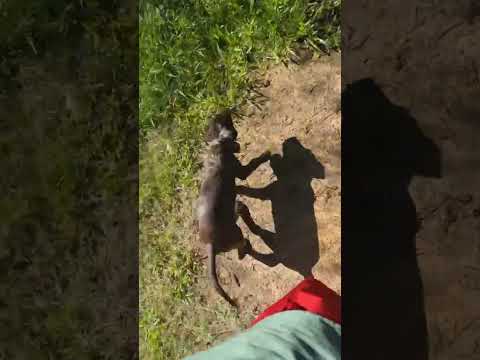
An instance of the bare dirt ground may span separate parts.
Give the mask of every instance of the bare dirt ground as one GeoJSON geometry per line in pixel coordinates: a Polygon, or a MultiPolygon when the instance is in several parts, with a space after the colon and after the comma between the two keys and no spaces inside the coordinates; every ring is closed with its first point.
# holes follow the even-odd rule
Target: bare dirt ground
{"type": "MultiPolygon", "coordinates": [[[[239,223],[245,236],[250,240],[255,251],[264,255],[248,256],[240,262],[235,251],[217,256],[219,280],[224,288],[240,304],[240,316],[243,321],[248,321],[284,295],[310,273],[340,294],[340,287],[340,198],[341,144],[340,121],[340,55],[335,54],[310,61],[301,65],[277,65],[268,70],[260,80],[264,85],[259,90],[262,95],[258,101],[245,107],[243,111],[247,116],[238,122],[239,141],[242,148],[239,158],[243,164],[268,149],[275,155],[273,160],[262,165],[245,181],[236,184],[256,189],[265,188],[260,194],[261,199],[243,195],[237,197],[249,207],[252,218],[264,231],[261,237],[253,234],[241,219],[239,223]]],[[[207,297],[214,301],[219,301],[219,296],[209,288],[207,297]]]]}
{"type": "Polygon", "coordinates": [[[349,5],[344,20],[349,26],[341,29],[345,40],[343,68],[359,70],[342,72],[344,85],[366,77],[375,79],[389,100],[409,110],[426,136],[438,146],[442,157],[442,175],[440,179],[415,177],[409,188],[421,225],[416,237],[417,257],[423,283],[423,291],[428,332],[429,358],[437,360],[446,359],[480,359],[480,189],[480,154],[478,150],[480,127],[480,82],[479,78],[480,60],[480,10],[472,1],[448,2],[444,1],[406,2],[387,2],[383,7],[377,2],[358,1],[349,5]],[[410,19],[402,23],[396,19],[410,19]]]}

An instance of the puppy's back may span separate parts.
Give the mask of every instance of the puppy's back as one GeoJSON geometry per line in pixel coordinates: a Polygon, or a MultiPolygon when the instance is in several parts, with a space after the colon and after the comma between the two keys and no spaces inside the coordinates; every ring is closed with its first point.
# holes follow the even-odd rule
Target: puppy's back
{"type": "Polygon", "coordinates": [[[212,144],[203,155],[203,161],[202,182],[200,190],[200,196],[198,202],[197,215],[200,233],[200,240],[205,243],[208,243],[213,241],[216,224],[216,210],[220,199],[222,187],[222,161],[220,152],[218,150],[218,145],[212,144]]]}

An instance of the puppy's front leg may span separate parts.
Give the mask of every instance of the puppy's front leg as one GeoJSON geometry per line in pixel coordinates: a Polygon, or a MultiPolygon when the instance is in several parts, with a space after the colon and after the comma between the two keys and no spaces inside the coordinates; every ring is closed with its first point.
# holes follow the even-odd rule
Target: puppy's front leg
{"type": "Polygon", "coordinates": [[[238,163],[238,167],[236,173],[236,177],[240,178],[241,180],[245,180],[250,174],[258,168],[261,164],[270,160],[271,155],[270,151],[266,151],[261,155],[251,160],[248,164],[244,166],[239,162],[238,163]]]}

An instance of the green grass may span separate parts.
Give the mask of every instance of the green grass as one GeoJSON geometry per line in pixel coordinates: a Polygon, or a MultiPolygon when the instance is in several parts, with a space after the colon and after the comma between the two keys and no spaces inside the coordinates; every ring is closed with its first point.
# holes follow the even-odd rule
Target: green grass
{"type": "Polygon", "coordinates": [[[216,332],[240,325],[233,313],[221,303],[208,307],[201,302],[196,288],[202,281],[199,277],[201,261],[188,249],[194,240],[189,226],[192,215],[191,203],[198,185],[196,175],[199,168],[197,155],[201,145],[201,137],[208,117],[220,109],[241,104],[248,94],[252,70],[260,68],[267,62],[278,62],[286,56],[293,42],[302,39],[314,47],[338,48],[340,43],[339,0],[322,1],[309,4],[305,1],[283,0],[260,1],[256,0],[188,0],[180,2],[175,0],[140,0],[140,125],[141,129],[140,160],[140,328],[141,358],[146,359],[177,359],[206,346],[214,340],[216,332]]]}

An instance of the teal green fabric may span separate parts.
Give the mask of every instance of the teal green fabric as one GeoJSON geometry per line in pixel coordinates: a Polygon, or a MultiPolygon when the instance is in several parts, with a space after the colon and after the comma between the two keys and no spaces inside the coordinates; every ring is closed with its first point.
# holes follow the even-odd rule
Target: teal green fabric
{"type": "Polygon", "coordinates": [[[341,326],[317,315],[303,311],[292,310],[275,314],[265,319],[246,331],[229,339],[224,342],[205,351],[197,353],[186,358],[184,360],[284,360],[330,360],[341,359],[341,326]]]}

